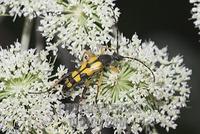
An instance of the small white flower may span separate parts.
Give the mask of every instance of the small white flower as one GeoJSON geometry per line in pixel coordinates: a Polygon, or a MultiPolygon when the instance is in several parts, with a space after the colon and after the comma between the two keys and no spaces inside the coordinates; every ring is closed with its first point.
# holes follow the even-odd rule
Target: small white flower
{"type": "Polygon", "coordinates": [[[194,4],[193,5],[193,7],[191,11],[192,13],[192,18],[195,19],[194,23],[197,28],[200,29],[200,0],[190,0],[190,3],[194,4]]]}
{"type": "Polygon", "coordinates": [[[4,5],[2,5],[1,1],[0,3],[0,15],[4,15],[6,12],[6,6],[4,5]]]}

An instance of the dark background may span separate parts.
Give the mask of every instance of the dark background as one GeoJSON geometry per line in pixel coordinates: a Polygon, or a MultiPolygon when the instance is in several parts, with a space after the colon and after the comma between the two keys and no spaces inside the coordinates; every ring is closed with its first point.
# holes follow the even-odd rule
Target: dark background
{"type": "MultiPolygon", "coordinates": [[[[166,46],[168,46],[169,55],[172,56],[179,54],[184,56],[184,61],[185,65],[193,71],[192,78],[190,82],[191,90],[191,95],[190,100],[188,103],[188,108],[182,109],[181,116],[182,117],[177,120],[178,126],[176,130],[170,130],[169,133],[172,134],[200,134],[200,109],[199,105],[200,99],[200,59],[199,61],[200,55],[200,35],[198,35],[198,29],[194,27],[193,20],[190,20],[191,16],[191,12],[190,11],[192,7],[188,0],[117,0],[116,2],[118,7],[120,8],[121,14],[118,25],[120,31],[124,33],[124,35],[130,38],[136,32],[143,41],[153,40],[159,48],[166,46]]],[[[17,19],[13,24],[12,18],[8,17],[0,17],[0,44],[4,47],[3,45],[7,45],[11,44],[18,39],[20,41],[24,19],[17,19]]],[[[39,36],[37,31],[33,31],[33,35],[31,41],[31,47],[34,47],[34,44],[41,43],[43,42],[40,35],[39,36]]],[[[61,59],[59,60],[68,66],[70,66],[66,59],[61,59]]],[[[106,133],[112,133],[112,130],[105,129],[107,130],[102,130],[106,133]]],[[[159,129],[159,133],[167,133],[163,129],[159,129]]],[[[60,53],[60,55],[66,55],[66,53],[60,53]]]]}

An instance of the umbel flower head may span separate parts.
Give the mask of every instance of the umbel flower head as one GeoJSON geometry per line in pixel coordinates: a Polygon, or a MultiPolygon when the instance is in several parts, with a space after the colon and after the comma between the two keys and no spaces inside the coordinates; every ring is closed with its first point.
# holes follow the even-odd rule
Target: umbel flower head
{"type": "Polygon", "coordinates": [[[23,16],[32,19],[36,17],[40,17],[41,21],[41,25],[40,25],[39,29],[44,37],[46,37],[49,45],[47,48],[49,50],[57,51],[57,46],[62,44],[62,47],[67,47],[72,50],[71,53],[79,56],[79,55],[86,45],[97,45],[102,44],[109,41],[111,37],[110,33],[112,33],[111,27],[117,22],[119,15],[118,8],[115,7],[114,0],[41,0],[30,0],[26,1],[22,0],[0,0],[0,13],[3,14],[5,13],[9,15],[14,16],[14,18],[23,16]],[[56,38],[57,39],[55,43],[51,43],[49,42],[56,38]]]}
{"type": "Polygon", "coordinates": [[[195,21],[194,23],[196,27],[200,29],[200,0],[190,0],[190,3],[194,4],[193,5],[193,7],[191,11],[192,13],[192,18],[196,20],[195,21]]]}
{"type": "Polygon", "coordinates": [[[72,54],[76,54],[78,57],[81,52],[84,49],[85,45],[94,45],[96,48],[96,44],[102,44],[109,41],[111,37],[110,34],[112,31],[111,27],[115,24],[118,19],[119,14],[118,9],[114,7],[113,0],[59,0],[57,3],[63,6],[63,11],[59,13],[55,14],[50,13],[45,15],[41,21],[41,25],[38,29],[42,32],[43,36],[47,37],[47,42],[55,38],[56,34],[59,40],[48,48],[55,50],[58,45],[62,44],[62,47],[68,47],[68,49],[71,49],[72,54]]]}
{"type": "MultiPolygon", "coordinates": [[[[92,132],[96,133],[104,127],[113,127],[117,133],[130,131],[136,134],[149,127],[148,131],[154,131],[153,127],[156,125],[166,128],[167,132],[171,128],[175,129],[177,125],[175,122],[179,116],[181,107],[186,107],[186,102],[189,96],[190,90],[187,81],[190,80],[191,70],[190,70],[184,66],[182,56],[177,56],[169,59],[167,52],[167,48],[160,49],[155,46],[153,42],[146,42],[142,43],[135,34],[130,41],[121,35],[118,41],[120,45],[119,52],[120,55],[128,57],[136,58],[143,62],[143,63],[127,58],[122,61],[115,64],[117,71],[107,68],[103,72],[103,77],[98,81],[100,75],[94,76],[97,80],[96,84],[90,86],[87,93],[87,98],[81,101],[81,112],[89,121],[89,127],[93,128],[92,132]],[[98,89],[99,90],[98,97],[96,97],[98,89]],[[155,80],[153,79],[153,75],[155,76],[155,80]],[[150,72],[153,71],[153,74],[150,72]]],[[[117,40],[112,40],[111,45],[114,50],[117,46],[117,40]]]]}
{"type": "Polygon", "coordinates": [[[2,7],[5,7],[3,8],[0,8],[0,12],[5,13],[5,8],[7,9],[7,14],[17,17],[17,16],[22,17],[20,16],[29,17],[27,18],[32,19],[38,16],[45,14],[49,12],[58,12],[62,10],[62,6],[58,5],[56,0],[25,0],[27,1],[21,0],[0,0],[0,3],[2,7]]]}
{"type": "MultiPolygon", "coordinates": [[[[57,124],[62,124],[61,126],[65,128],[64,131],[65,132],[73,131],[68,120],[63,121],[61,118],[66,118],[67,120],[68,115],[63,113],[62,109],[63,105],[60,101],[57,100],[61,98],[59,90],[62,88],[58,86],[51,90],[58,90],[58,92],[54,94],[45,93],[37,94],[33,94],[49,89],[52,84],[52,81],[49,81],[53,67],[47,60],[46,56],[47,56],[49,52],[43,51],[37,54],[35,50],[31,49],[27,51],[20,51],[21,47],[20,43],[16,42],[15,45],[11,45],[9,49],[0,49],[0,112],[0,127],[1,131],[8,133],[41,133],[48,130],[48,128],[52,123],[57,124]]],[[[61,67],[60,70],[57,74],[58,75],[64,71],[61,67]]],[[[62,128],[57,127],[53,130],[60,129],[62,128]]]]}

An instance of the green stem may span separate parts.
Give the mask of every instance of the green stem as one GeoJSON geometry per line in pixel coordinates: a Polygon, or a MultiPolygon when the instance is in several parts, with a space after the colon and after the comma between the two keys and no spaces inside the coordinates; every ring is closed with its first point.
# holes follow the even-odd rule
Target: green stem
{"type": "Polygon", "coordinates": [[[21,39],[21,43],[22,45],[21,50],[28,50],[30,42],[32,29],[33,25],[33,21],[28,18],[25,18],[24,26],[21,39]]]}

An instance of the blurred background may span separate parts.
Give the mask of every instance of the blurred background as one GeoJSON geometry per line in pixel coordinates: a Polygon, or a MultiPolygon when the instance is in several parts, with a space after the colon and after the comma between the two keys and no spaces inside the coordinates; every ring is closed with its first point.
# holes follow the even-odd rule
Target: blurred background
{"type": "MultiPolygon", "coordinates": [[[[177,55],[183,55],[185,65],[193,71],[191,82],[190,80],[191,92],[190,100],[188,103],[188,108],[182,109],[180,117],[177,121],[178,125],[177,130],[170,130],[168,134],[200,134],[200,68],[200,35],[198,35],[199,30],[194,26],[190,11],[192,7],[188,0],[122,0],[116,0],[117,7],[120,7],[121,14],[118,25],[120,31],[124,33],[125,36],[131,38],[133,34],[137,33],[140,39],[144,41],[148,41],[152,40],[160,48],[168,46],[168,51],[170,57],[177,55]]],[[[17,19],[13,23],[13,18],[9,17],[0,17],[0,45],[4,47],[7,45],[11,44],[18,39],[20,41],[23,28],[24,19],[17,19]]],[[[41,36],[38,31],[33,28],[32,32],[31,45],[32,49],[33,47],[38,46],[42,48],[40,45],[44,43],[44,39],[41,36]]],[[[74,66],[68,62],[71,57],[65,52],[61,51],[59,57],[65,57],[63,58],[59,58],[60,62],[69,67],[74,66]]],[[[114,132],[110,129],[104,129],[102,133],[109,134],[114,132]]],[[[166,132],[162,129],[158,127],[158,132],[162,134],[166,132]]],[[[34,27],[37,27],[38,23],[38,20],[35,20],[34,27]]]]}

